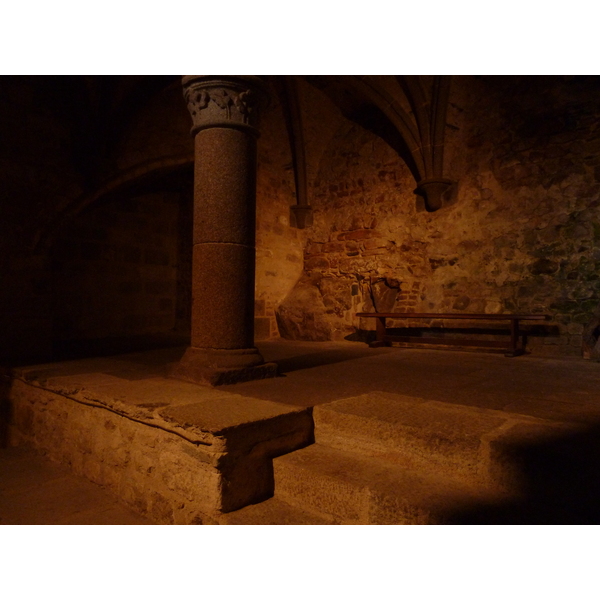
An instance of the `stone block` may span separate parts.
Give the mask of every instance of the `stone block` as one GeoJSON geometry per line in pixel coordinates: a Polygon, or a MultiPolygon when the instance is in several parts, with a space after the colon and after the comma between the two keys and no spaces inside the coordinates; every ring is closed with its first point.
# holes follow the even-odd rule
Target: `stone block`
{"type": "Polygon", "coordinates": [[[357,478],[355,461],[351,458],[342,463],[339,457],[340,453],[322,446],[314,445],[301,451],[275,460],[274,467],[278,497],[294,506],[304,507],[317,513],[327,515],[346,523],[359,523],[365,520],[368,509],[368,490],[354,482],[357,478]]]}
{"type": "Polygon", "coordinates": [[[376,256],[389,254],[389,250],[385,248],[374,248],[376,249],[367,250],[363,251],[362,255],[365,256],[376,256]]]}
{"type": "Polygon", "coordinates": [[[575,335],[579,335],[583,334],[584,329],[584,325],[580,323],[570,323],[567,327],[566,329],[568,333],[568,334],[575,335]]]}
{"type": "Polygon", "coordinates": [[[491,476],[501,487],[520,493],[526,494],[533,482],[543,476],[543,472],[553,468],[546,455],[537,449],[546,448],[551,449],[561,447],[561,440],[568,439],[570,435],[576,431],[576,427],[572,425],[556,424],[551,422],[541,423],[516,423],[507,428],[489,442],[489,467],[491,476]],[[536,459],[540,460],[540,464],[535,464],[536,459]]]}
{"type": "MultiPolygon", "coordinates": [[[[312,442],[312,421],[309,409],[292,407],[225,394],[229,401],[208,402],[200,408],[196,406],[188,410],[174,408],[150,428],[139,414],[134,421],[126,416],[108,413],[100,408],[80,404],[72,399],[16,379],[11,400],[19,413],[32,409],[31,423],[21,419],[19,425],[24,425],[29,443],[46,450],[51,457],[70,463],[74,471],[101,485],[109,486],[134,508],[160,522],[173,522],[176,514],[178,519],[195,518],[201,513],[203,522],[210,522],[210,515],[220,511],[234,510],[251,502],[266,498],[273,493],[272,458],[312,442]],[[167,424],[193,436],[196,429],[203,438],[213,442],[199,447],[164,428],[167,424]],[[48,435],[65,416],[66,420],[58,436],[48,435]]],[[[110,397],[105,378],[97,381],[104,381],[104,397],[110,397]]],[[[167,386],[185,385],[165,380],[167,386]]],[[[94,378],[92,374],[88,384],[92,390],[94,378]]]]}
{"type": "Polygon", "coordinates": [[[216,404],[208,403],[169,408],[162,411],[163,417],[183,423],[192,430],[198,428],[220,439],[224,445],[220,451],[226,453],[219,461],[219,471],[222,478],[218,509],[224,512],[235,510],[252,502],[268,497],[273,491],[272,469],[271,462],[273,457],[304,446],[312,442],[312,422],[309,409],[290,407],[253,399],[232,399],[224,399],[216,404]]]}
{"type": "Polygon", "coordinates": [[[344,239],[349,240],[364,240],[369,238],[374,237],[375,233],[373,230],[365,229],[361,229],[347,233],[346,232],[344,239]]]}
{"type": "Polygon", "coordinates": [[[439,471],[459,475],[466,479],[485,480],[488,474],[480,472],[480,457],[485,451],[482,436],[489,434],[505,423],[508,418],[501,413],[424,401],[420,399],[379,392],[367,394],[318,406],[314,408],[315,433],[317,442],[348,451],[359,451],[370,455],[393,454],[404,457],[412,466],[436,464],[439,471]]]}
{"type": "Polygon", "coordinates": [[[316,243],[312,242],[314,243],[309,243],[306,247],[305,253],[309,256],[319,254],[320,254],[324,251],[322,250],[323,244],[321,243],[316,243]]]}
{"type": "Polygon", "coordinates": [[[569,338],[569,345],[578,349],[582,349],[583,340],[583,336],[581,335],[571,335],[569,338]]]}
{"type": "Polygon", "coordinates": [[[373,250],[379,248],[385,248],[389,243],[389,241],[383,238],[376,238],[372,239],[364,239],[363,244],[365,250],[373,250]]]}
{"type": "Polygon", "coordinates": [[[345,248],[343,243],[337,242],[330,242],[322,244],[322,253],[329,253],[344,252],[345,248]]]}

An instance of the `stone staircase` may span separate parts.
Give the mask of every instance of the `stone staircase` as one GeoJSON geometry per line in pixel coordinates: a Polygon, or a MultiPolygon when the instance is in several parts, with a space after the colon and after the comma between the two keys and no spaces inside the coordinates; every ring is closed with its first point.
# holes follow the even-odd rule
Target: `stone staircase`
{"type": "Polygon", "coordinates": [[[528,482],[525,475],[530,467],[528,449],[568,435],[572,426],[505,412],[451,404],[380,392],[375,392],[314,407],[313,415],[315,426],[315,444],[274,459],[275,496],[267,501],[223,516],[223,524],[443,524],[495,521],[489,507],[517,505],[527,489],[528,482]]]}

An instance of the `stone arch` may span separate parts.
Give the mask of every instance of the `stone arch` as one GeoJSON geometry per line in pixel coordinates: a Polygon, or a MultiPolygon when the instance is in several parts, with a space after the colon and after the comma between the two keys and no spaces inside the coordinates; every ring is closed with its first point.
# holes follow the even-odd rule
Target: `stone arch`
{"type": "Polygon", "coordinates": [[[385,83],[375,76],[347,76],[337,77],[315,76],[306,78],[308,82],[320,89],[330,97],[348,119],[362,126],[387,142],[407,164],[417,184],[415,193],[423,198],[428,211],[432,212],[441,208],[451,197],[455,190],[454,182],[444,176],[444,137],[451,80],[449,76],[420,77],[416,76],[396,76],[390,85],[390,77],[384,78],[385,83]]]}
{"type": "Polygon", "coordinates": [[[187,162],[164,169],[151,169],[142,176],[123,181],[122,185],[104,186],[103,192],[82,200],[44,240],[44,246],[38,249],[48,255],[53,284],[51,296],[53,354],[58,357],[128,351],[163,345],[183,344],[189,335],[191,304],[192,168],[187,162]]]}
{"type": "Polygon", "coordinates": [[[183,155],[164,158],[143,163],[118,174],[107,180],[95,190],[89,193],[83,194],[67,204],[46,226],[38,231],[33,243],[34,251],[39,253],[48,250],[51,246],[59,231],[81,212],[107,196],[124,193],[129,189],[134,189],[152,179],[169,175],[183,169],[191,169],[193,162],[193,155],[183,155]]]}

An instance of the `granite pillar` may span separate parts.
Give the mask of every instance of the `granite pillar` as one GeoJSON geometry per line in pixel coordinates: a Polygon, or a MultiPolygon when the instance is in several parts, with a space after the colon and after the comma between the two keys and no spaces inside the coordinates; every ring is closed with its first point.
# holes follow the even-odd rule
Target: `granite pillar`
{"type": "Polygon", "coordinates": [[[193,122],[192,133],[195,137],[195,153],[191,345],[171,373],[174,377],[198,383],[221,384],[275,376],[277,372],[276,363],[265,363],[254,342],[256,180],[256,148],[258,111],[265,95],[261,81],[257,77],[235,76],[188,76],[183,78],[184,93],[193,122]]]}

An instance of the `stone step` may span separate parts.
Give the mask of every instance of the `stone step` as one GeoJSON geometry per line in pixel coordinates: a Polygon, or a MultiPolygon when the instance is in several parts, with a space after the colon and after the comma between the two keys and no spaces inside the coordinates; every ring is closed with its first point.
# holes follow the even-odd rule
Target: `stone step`
{"type": "Polygon", "coordinates": [[[361,455],[381,458],[416,471],[434,471],[452,478],[498,490],[518,492],[522,485],[522,453],[533,444],[546,442],[566,434],[573,427],[565,425],[501,411],[445,403],[383,392],[373,392],[317,406],[313,410],[316,443],[361,455]]]}
{"type": "Polygon", "coordinates": [[[221,515],[218,519],[218,523],[222,525],[328,525],[337,524],[333,518],[320,515],[291,505],[276,496],[258,504],[254,504],[233,512],[221,515]]]}
{"type": "Polygon", "coordinates": [[[289,504],[341,524],[436,524],[451,523],[453,515],[499,498],[467,484],[426,471],[414,471],[380,458],[364,456],[354,453],[315,444],[301,450],[274,459],[275,493],[277,498],[289,504]]]}

